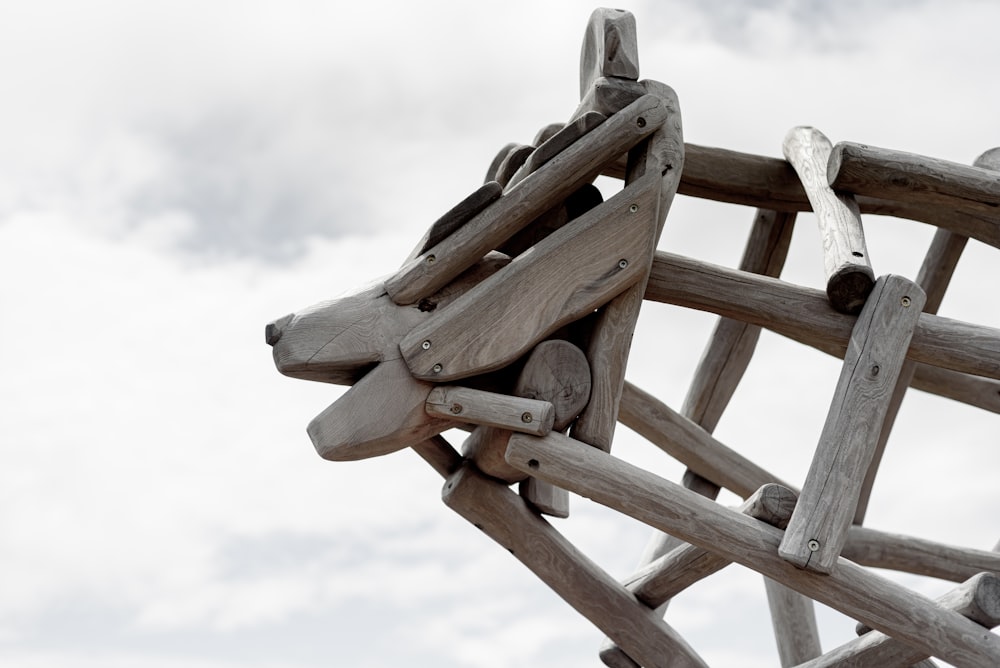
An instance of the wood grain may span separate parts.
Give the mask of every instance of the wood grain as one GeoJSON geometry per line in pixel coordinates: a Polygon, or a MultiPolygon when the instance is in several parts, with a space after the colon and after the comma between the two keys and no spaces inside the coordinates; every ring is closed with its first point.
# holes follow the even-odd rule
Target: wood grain
{"type": "Polygon", "coordinates": [[[594,10],[588,21],[581,50],[580,67],[580,98],[584,97],[594,80],[601,77],[617,77],[626,79],[637,80],[639,75],[637,33],[635,18],[630,12],[618,9],[599,8],[594,10]]]}
{"type": "Polygon", "coordinates": [[[766,594],[779,656],[780,665],[784,668],[798,665],[822,654],[822,650],[813,602],[811,599],[780,583],[765,576],[764,580],[766,594]]]}
{"type": "Polygon", "coordinates": [[[544,435],[551,431],[555,415],[555,408],[548,402],[457,386],[434,386],[425,399],[425,412],[432,417],[538,435],[544,435]]]}
{"type": "Polygon", "coordinates": [[[407,258],[408,261],[436,245],[494,202],[502,195],[502,186],[497,182],[492,180],[487,182],[453,207],[434,222],[407,258]]]}
{"type": "Polygon", "coordinates": [[[521,166],[510,178],[505,187],[511,188],[552,159],[582,137],[605,121],[607,116],[592,110],[573,119],[531,152],[521,166]]]}
{"type": "Polygon", "coordinates": [[[799,569],[776,554],[784,532],[725,508],[692,492],[590,446],[555,433],[542,438],[514,434],[508,446],[507,459],[512,465],[687,541],[716,552],[871,626],[958,666],[969,668],[992,668],[1000,662],[1000,637],[982,631],[975,623],[895,583],[875,575],[843,558],[830,575],[799,569]],[[872,610],[872,600],[879,600],[878,610],[872,610]]]}
{"type": "Polygon", "coordinates": [[[982,571],[1000,573],[1000,555],[997,551],[981,550],[944,544],[920,538],[885,532],[855,525],[850,530],[848,540],[842,553],[845,558],[866,566],[894,570],[956,582],[960,582],[982,571]]]}

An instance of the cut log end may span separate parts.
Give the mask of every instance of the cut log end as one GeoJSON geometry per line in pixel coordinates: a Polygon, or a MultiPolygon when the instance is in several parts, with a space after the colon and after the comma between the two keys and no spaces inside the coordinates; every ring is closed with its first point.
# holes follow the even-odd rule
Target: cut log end
{"type": "Polygon", "coordinates": [[[851,267],[836,273],[827,282],[827,293],[831,306],[837,311],[848,314],[856,314],[860,312],[875,283],[874,275],[869,267],[851,267]]]}

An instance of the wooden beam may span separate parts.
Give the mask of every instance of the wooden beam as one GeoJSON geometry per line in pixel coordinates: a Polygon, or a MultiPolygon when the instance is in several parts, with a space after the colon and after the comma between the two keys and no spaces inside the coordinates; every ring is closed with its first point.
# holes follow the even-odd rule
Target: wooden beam
{"type": "Polygon", "coordinates": [[[826,290],[832,306],[842,313],[859,313],[874,283],[875,279],[865,241],[858,204],[850,194],[832,191],[826,180],[826,169],[832,146],[822,133],[812,127],[795,127],[787,134],[783,143],[783,153],[799,176],[819,224],[827,283],[826,290]]]}
{"type": "Polygon", "coordinates": [[[438,435],[410,446],[413,450],[444,478],[448,478],[462,466],[463,458],[444,437],[438,435]]]}
{"type": "Polygon", "coordinates": [[[765,576],[764,582],[781,668],[799,665],[822,654],[813,601],[809,598],[782,584],[765,576]]]}
{"type": "Polygon", "coordinates": [[[529,175],[534,172],[606,120],[606,115],[592,111],[583,114],[572,120],[530,153],[519,169],[511,177],[505,186],[506,189],[512,188],[529,175]]]}
{"type": "Polygon", "coordinates": [[[554,406],[548,402],[457,386],[438,385],[430,391],[425,400],[425,411],[429,416],[469,424],[483,425],[537,435],[544,435],[551,431],[555,415],[554,406]]]}
{"type": "Polygon", "coordinates": [[[589,559],[502,483],[487,478],[470,466],[464,466],[446,481],[442,494],[444,503],[505,548],[576,610],[646,666],[657,667],[677,666],[706,668],[706,664],[680,636],[651,610],[637,601],[627,589],[589,559]]]}
{"type": "Polygon", "coordinates": [[[952,663],[969,668],[993,668],[1000,663],[1000,637],[982,632],[978,625],[952,611],[943,609],[907,588],[873,574],[843,558],[829,576],[797,568],[776,554],[784,532],[725,508],[675,484],[578,441],[554,433],[542,438],[514,434],[508,445],[507,460],[512,465],[692,543],[718,553],[890,635],[952,663]]]}

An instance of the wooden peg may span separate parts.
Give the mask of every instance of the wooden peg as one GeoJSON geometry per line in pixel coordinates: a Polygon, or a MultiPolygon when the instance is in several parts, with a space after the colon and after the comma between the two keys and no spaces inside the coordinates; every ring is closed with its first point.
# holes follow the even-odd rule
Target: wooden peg
{"type": "Polygon", "coordinates": [[[590,16],[582,45],[580,64],[580,97],[584,97],[594,80],[601,77],[616,77],[633,80],[637,80],[639,76],[637,34],[635,19],[630,12],[618,9],[597,8],[590,16]]]}
{"type": "Polygon", "coordinates": [[[423,253],[428,249],[436,245],[474,217],[500,197],[503,189],[499,183],[491,180],[487,182],[447,212],[432,225],[408,257],[407,261],[423,253]]]}
{"type": "Polygon", "coordinates": [[[796,127],[789,132],[783,143],[783,153],[798,174],[818,221],[822,238],[828,297],[833,308],[845,313],[858,313],[874,283],[874,277],[861,223],[859,208],[852,195],[833,191],[827,182],[827,165],[832,148],[830,141],[819,131],[810,127],[796,127]]]}
{"type": "Polygon", "coordinates": [[[855,325],[832,403],[796,509],[780,547],[781,557],[800,567],[827,574],[835,567],[855,512],[862,482],[873,455],[887,407],[904,361],[913,331],[925,302],[925,294],[916,284],[904,278],[890,275],[879,279],[855,325]]]}

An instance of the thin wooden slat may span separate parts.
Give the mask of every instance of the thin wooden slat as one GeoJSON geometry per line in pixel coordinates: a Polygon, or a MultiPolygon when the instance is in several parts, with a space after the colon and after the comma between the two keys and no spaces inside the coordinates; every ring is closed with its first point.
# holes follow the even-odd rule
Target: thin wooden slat
{"type": "Polygon", "coordinates": [[[573,119],[534,150],[530,154],[518,170],[511,177],[504,187],[512,188],[524,179],[606,120],[606,115],[593,111],[581,115],[573,119]]]}
{"type": "Polygon", "coordinates": [[[509,551],[577,611],[648,667],[707,667],[704,662],[679,634],[657,617],[654,611],[641,604],[618,582],[590,560],[503,484],[485,477],[467,465],[447,480],[442,493],[444,503],[509,551]]]}
{"type": "MultiPolygon", "coordinates": [[[[927,659],[928,653],[912,647],[880,632],[862,628],[862,635],[810,661],[801,664],[798,668],[907,668],[927,659]]],[[[987,629],[1000,625],[1000,577],[990,573],[980,573],[936,600],[938,605],[962,615],[987,629]]]]}
{"type": "MultiPolygon", "coordinates": [[[[658,251],[645,295],[647,299],[699,309],[756,324],[809,345],[842,357],[855,318],[832,311],[819,291],[658,251]]],[[[906,356],[919,362],[1000,380],[1000,330],[923,313],[917,325],[906,356]]]]}
{"type": "Polygon", "coordinates": [[[435,386],[425,399],[425,411],[432,417],[492,427],[536,435],[544,435],[551,431],[555,415],[555,407],[548,402],[457,386],[435,386]]]}
{"type": "Polygon", "coordinates": [[[906,200],[915,204],[934,205],[975,214],[996,215],[1000,208],[1000,177],[990,170],[900,151],[843,141],[833,148],[828,165],[828,182],[832,188],[887,199],[906,200]]]}
{"type": "Polygon", "coordinates": [[[618,408],[633,334],[643,300],[651,262],[676,190],[683,164],[683,139],[679,106],[675,92],[669,87],[656,81],[643,81],[647,91],[661,100],[669,114],[644,146],[637,149],[630,158],[631,165],[626,180],[627,188],[653,177],[659,177],[658,196],[647,255],[637,256],[633,261],[642,263],[643,274],[634,285],[614,298],[599,311],[592,328],[586,353],[591,366],[593,382],[590,401],[572,427],[573,436],[610,452],[617,420],[618,408]]]}
{"type": "Polygon", "coordinates": [[[783,153],[798,174],[814,211],[820,230],[827,283],[826,290],[831,303],[835,309],[844,313],[856,313],[860,311],[875,279],[865,241],[858,204],[851,195],[832,191],[826,180],[827,164],[832,146],[822,133],[812,127],[795,127],[787,134],[783,143],[783,153]]]}
{"type": "Polygon", "coordinates": [[[386,282],[387,292],[396,304],[413,304],[446,285],[490,250],[496,247],[540,215],[563,200],[582,185],[591,181],[605,163],[630,149],[658,128],[668,113],[657,96],[644,96],[628,107],[617,113],[553,159],[439,244],[408,263],[386,282]]]}
{"type": "Polygon", "coordinates": [[[776,581],[764,576],[764,582],[781,668],[795,666],[822,654],[816,617],[812,600],[776,581]]]}
{"type": "Polygon", "coordinates": [[[1000,662],[1000,637],[982,633],[978,625],[893,582],[877,576],[843,558],[829,576],[797,568],[776,554],[784,532],[714,503],[675,484],[578,441],[554,433],[542,438],[514,434],[508,445],[507,462],[535,476],[547,480],[685,540],[715,552],[778,581],[849,616],[956,665],[972,668],[992,668],[1000,662]]]}
{"type": "Polygon", "coordinates": [[[795,511],[779,550],[780,556],[800,567],[827,574],[835,567],[854,516],[862,483],[878,442],[879,433],[915,326],[925,301],[925,293],[915,283],[899,276],[888,275],[878,280],[855,324],[830,409],[795,511]]]}
{"type": "Polygon", "coordinates": [[[434,222],[407,258],[407,261],[423,253],[428,249],[436,245],[478,214],[501,196],[503,189],[499,183],[491,180],[487,182],[460,202],[434,222]]]}
{"type": "Polygon", "coordinates": [[[413,375],[418,379],[447,382],[497,369],[509,364],[563,325],[582,317],[646,276],[645,262],[654,234],[659,175],[653,173],[534,245],[532,252],[520,256],[496,274],[488,278],[404,337],[398,346],[413,375]]]}

